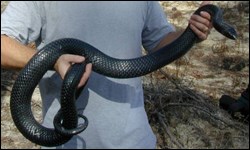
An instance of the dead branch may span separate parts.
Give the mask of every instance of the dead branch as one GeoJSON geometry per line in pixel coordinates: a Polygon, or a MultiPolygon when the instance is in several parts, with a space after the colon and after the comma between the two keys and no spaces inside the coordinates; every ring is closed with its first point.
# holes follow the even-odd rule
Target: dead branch
{"type": "Polygon", "coordinates": [[[171,141],[176,145],[177,145],[178,149],[182,149],[185,148],[181,145],[183,144],[180,144],[177,140],[172,134],[170,130],[165,123],[162,117],[160,116],[163,115],[158,112],[157,113],[157,116],[161,124],[170,138],[171,141]]]}
{"type": "Polygon", "coordinates": [[[219,121],[220,121],[226,125],[226,126],[231,127],[232,127],[239,130],[244,133],[246,132],[245,130],[241,128],[238,124],[230,123],[229,121],[222,119],[219,117],[213,114],[201,107],[196,106],[192,104],[178,103],[169,103],[165,105],[170,106],[178,106],[191,107],[201,110],[201,111],[206,113],[208,115],[214,118],[219,121]]]}

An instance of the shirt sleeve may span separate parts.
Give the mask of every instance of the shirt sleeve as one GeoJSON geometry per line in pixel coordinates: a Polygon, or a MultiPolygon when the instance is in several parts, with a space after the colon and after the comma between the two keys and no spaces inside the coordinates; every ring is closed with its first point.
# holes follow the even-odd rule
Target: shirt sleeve
{"type": "Polygon", "coordinates": [[[154,1],[150,1],[149,3],[148,1],[148,6],[145,23],[142,34],[142,44],[146,51],[151,51],[160,43],[161,39],[169,33],[175,31],[175,29],[173,25],[169,23],[165,14],[159,2],[154,1]]]}
{"type": "Polygon", "coordinates": [[[9,2],[9,3],[5,10],[1,15],[1,35],[6,35],[15,39],[19,41],[24,44],[27,44],[34,41],[39,38],[41,29],[42,21],[41,16],[39,12],[40,8],[36,2],[28,1],[12,1],[14,2],[9,2]]]}

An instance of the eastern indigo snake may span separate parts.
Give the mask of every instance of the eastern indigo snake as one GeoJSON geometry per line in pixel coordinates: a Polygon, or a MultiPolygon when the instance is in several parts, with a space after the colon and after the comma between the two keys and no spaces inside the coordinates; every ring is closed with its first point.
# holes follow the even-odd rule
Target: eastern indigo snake
{"type": "MultiPolygon", "coordinates": [[[[11,95],[10,105],[12,118],[16,126],[25,137],[31,141],[40,145],[49,146],[55,146],[60,145],[68,141],[74,135],[59,132],[58,130],[46,128],[39,124],[33,117],[31,109],[31,98],[34,90],[40,80],[47,71],[48,70],[52,69],[57,59],[63,54],[67,53],[85,56],[93,65],[93,71],[109,77],[120,78],[131,78],[145,75],[154,71],[172,62],[185,54],[199,39],[195,33],[188,27],[187,27],[183,34],[176,40],[155,52],[149,54],[139,58],[122,60],[109,57],[94,47],[80,40],[68,38],[56,40],[50,43],[42,49],[32,58],[21,72],[14,84],[11,95]]],[[[78,65],[68,74],[70,76],[67,81],[64,81],[66,86],[64,90],[62,90],[61,103],[62,107],[55,120],[54,118],[55,125],[59,125],[63,117],[63,129],[72,129],[73,131],[78,133],[75,129],[77,126],[78,119],[74,104],[74,94],[76,85],[71,86],[71,82],[77,84],[78,77],[82,75],[83,69],[74,69],[78,67],[82,68],[83,65],[78,65]],[[74,77],[75,73],[79,76],[74,77]]],[[[222,16],[222,11],[217,7],[213,5],[206,5],[199,8],[194,14],[198,14],[202,11],[206,11],[211,15],[214,28],[223,35],[231,39],[236,39],[236,32],[234,28],[223,21],[222,16]]]]}

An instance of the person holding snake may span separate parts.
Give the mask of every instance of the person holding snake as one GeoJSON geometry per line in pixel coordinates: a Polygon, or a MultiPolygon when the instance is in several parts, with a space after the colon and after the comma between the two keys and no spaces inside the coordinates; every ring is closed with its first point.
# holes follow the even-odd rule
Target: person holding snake
{"type": "MultiPolygon", "coordinates": [[[[153,53],[174,41],[184,33],[184,30],[178,31],[169,23],[159,3],[155,1],[149,1],[131,2],[125,1],[117,2],[113,1],[105,2],[89,2],[41,1],[37,2],[33,1],[15,1],[9,3],[6,9],[1,16],[1,68],[21,70],[39,51],[54,41],[64,38],[72,38],[87,42],[107,55],[119,59],[133,59],[141,56],[141,45],[150,53],[153,53]],[[25,46],[31,42],[36,42],[37,50],[25,46]]],[[[147,149],[156,147],[156,138],[149,124],[144,105],[142,82],[140,77],[118,79],[103,75],[93,70],[99,70],[92,61],[83,68],[85,72],[79,80],[78,88],[85,86],[83,90],[76,101],[77,113],[87,117],[89,123],[87,128],[82,132],[63,141],[59,139],[60,143],[54,143],[50,141],[38,143],[45,148],[51,147],[69,149],[74,148],[136,148],[147,149]]],[[[43,121],[42,125],[48,128],[54,128],[53,123],[54,117],[60,108],[60,93],[57,91],[62,88],[63,80],[73,64],[80,63],[90,58],[72,54],[62,54],[55,62],[51,70],[46,72],[39,83],[39,88],[41,93],[43,110],[43,121]]],[[[200,41],[206,40],[212,27],[211,16],[208,12],[202,11],[197,14],[193,14],[190,18],[189,23],[189,27],[200,41]]],[[[45,135],[38,133],[35,129],[31,131],[36,137],[29,139],[35,141],[40,141],[35,139],[45,135]]],[[[210,1],[202,1],[201,6],[209,5],[210,1]]],[[[63,48],[58,45],[58,49],[63,48]]],[[[20,130],[24,133],[24,128],[20,130]]],[[[93,56],[96,60],[100,59],[93,56]]],[[[42,68],[33,68],[38,70],[42,68]]],[[[145,64],[138,64],[142,66],[145,64]]]]}

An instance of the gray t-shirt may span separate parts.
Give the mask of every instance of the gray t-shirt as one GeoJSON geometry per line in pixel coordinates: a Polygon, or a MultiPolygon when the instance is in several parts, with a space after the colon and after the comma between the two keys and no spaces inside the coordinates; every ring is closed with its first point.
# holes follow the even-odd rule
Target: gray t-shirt
{"type": "MultiPolygon", "coordinates": [[[[159,3],[154,1],[146,2],[111,1],[107,2],[100,1],[98,2],[66,2],[62,1],[42,2],[34,2],[30,1],[24,2],[19,2],[10,2],[7,8],[1,16],[1,34],[5,34],[16,39],[24,44],[35,41],[40,49],[54,40],[61,38],[76,38],[86,42],[92,45],[111,57],[126,59],[140,57],[142,54],[142,45],[146,50],[150,51],[159,44],[160,40],[168,33],[174,31],[173,26],[167,22],[166,17],[159,3]]],[[[155,148],[156,140],[148,121],[144,106],[142,83],[140,78],[122,79],[116,79],[108,77],[92,72],[91,76],[84,90],[76,103],[79,112],[86,116],[89,121],[89,125],[85,131],[75,136],[67,143],[56,148],[155,148]]],[[[60,106],[59,102],[60,88],[62,81],[59,75],[49,70],[40,82],[39,86],[43,101],[43,114],[44,116],[43,125],[47,127],[53,128],[53,119],[60,106]]]]}

